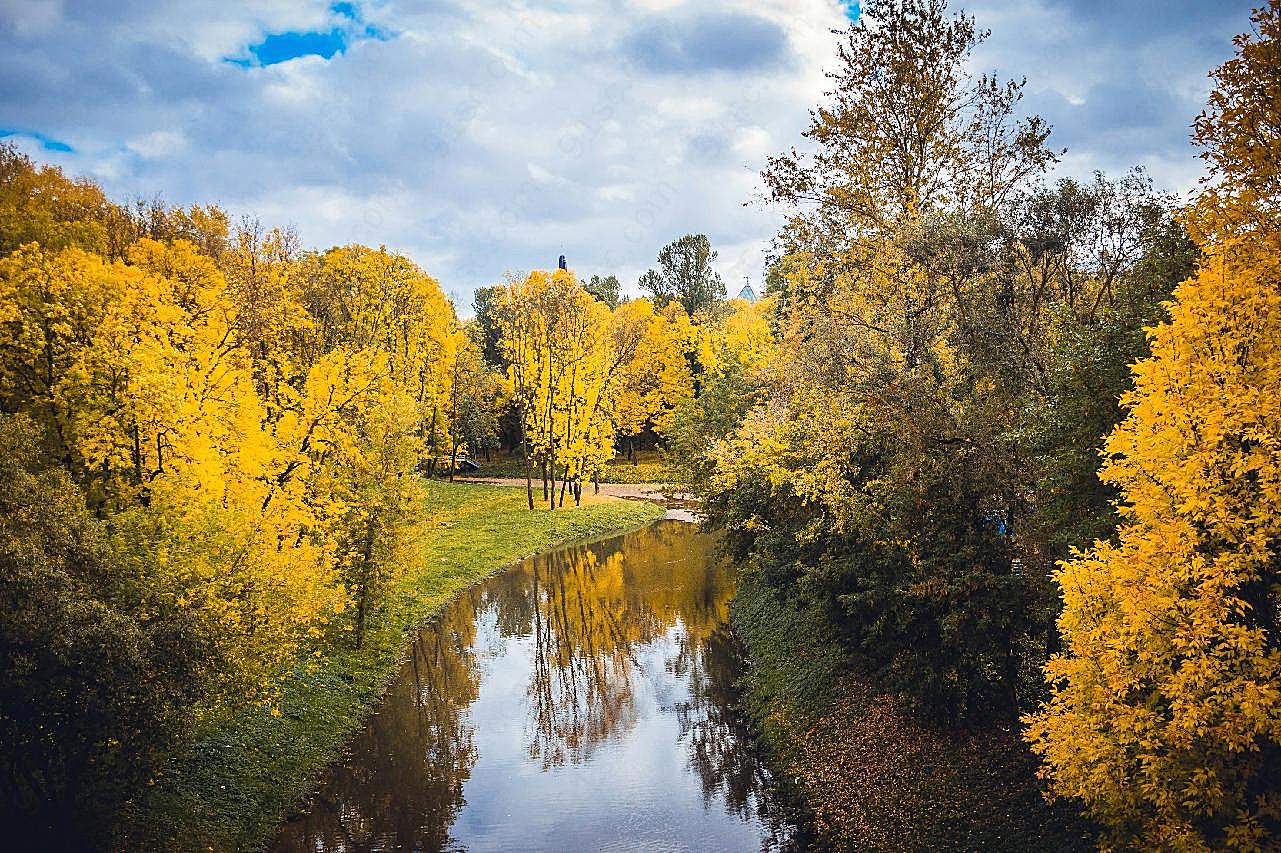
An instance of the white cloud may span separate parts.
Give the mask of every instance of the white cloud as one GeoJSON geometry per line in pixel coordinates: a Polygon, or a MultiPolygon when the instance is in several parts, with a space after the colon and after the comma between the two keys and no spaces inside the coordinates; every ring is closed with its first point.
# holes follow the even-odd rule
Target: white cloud
{"type": "MultiPolygon", "coordinates": [[[[779,212],[746,206],[766,155],[797,143],[826,82],[844,12],[836,0],[771,0],[718,3],[674,0],[563,0],[557,3],[470,4],[459,1],[358,3],[363,19],[392,37],[355,41],[328,62],[313,55],[266,67],[242,68],[222,60],[242,56],[268,33],[329,30],[340,24],[326,0],[161,3],[127,2],[58,4],[13,0],[0,13],[0,126],[32,130],[72,144],[75,153],[34,152],[78,172],[95,175],[115,196],[164,194],[172,203],[214,202],[272,223],[295,223],[308,245],[358,241],[406,252],[460,294],[500,279],[505,270],[552,265],[563,251],[580,274],[616,273],[629,288],[665,243],[687,232],[706,232],[720,252],[720,270],[733,293],[747,274],[759,288],[764,249],[780,220],[779,212]]],[[[1158,179],[1181,188],[1194,181],[1198,168],[1182,132],[1204,96],[1204,72],[1231,53],[1227,37],[1245,26],[1248,1],[1210,27],[1205,14],[1128,15],[1125,4],[1090,0],[980,1],[974,11],[994,35],[975,63],[1028,79],[1029,103],[1057,124],[1056,137],[1073,149],[1060,171],[1079,173],[1146,163],[1158,179]]]]}
{"type": "Polygon", "coordinates": [[[187,141],[181,132],[159,130],[134,139],[126,143],[127,148],[145,159],[155,159],[180,156],[186,148],[187,141]]]}

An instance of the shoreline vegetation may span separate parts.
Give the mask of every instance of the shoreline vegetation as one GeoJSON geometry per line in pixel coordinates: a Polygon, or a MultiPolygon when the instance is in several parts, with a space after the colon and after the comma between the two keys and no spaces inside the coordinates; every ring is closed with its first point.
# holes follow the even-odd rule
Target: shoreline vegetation
{"type": "Polygon", "coordinates": [[[859,673],[853,659],[828,638],[830,629],[820,614],[793,601],[784,601],[748,567],[744,565],[731,611],[731,624],[747,650],[750,665],[742,680],[743,709],[783,796],[802,815],[816,850],[1091,850],[1097,830],[1068,803],[1046,804],[1036,779],[1035,762],[1014,727],[951,728],[927,723],[859,673]]]}
{"type": "Polygon", "coordinates": [[[313,664],[301,659],[284,682],[276,704],[241,707],[202,723],[192,745],[171,758],[139,800],[126,804],[124,842],[126,849],[211,850],[262,849],[276,826],[298,810],[323,771],[377,705],[421,627],[461,591],[533,554],[641,527],[661,517],[662,508],[650,503],[606,497],[584,499],[583,506],[550,512],[528,512],[522,488],[431,482],[425,484],[429,514],[414,548],[428,558],[398,581],[371,615],[363,648],[340,648],[313,664]]]}

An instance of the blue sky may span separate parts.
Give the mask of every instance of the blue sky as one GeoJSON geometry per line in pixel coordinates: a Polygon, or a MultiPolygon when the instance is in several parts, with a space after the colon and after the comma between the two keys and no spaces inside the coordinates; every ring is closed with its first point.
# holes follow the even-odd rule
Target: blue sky
{"type": "MultiPolygon", "coordinates": [[[[308,246],[357,241],[403,250],[467,303],[472,288],[499,280],[505,271],[552,265],[562,252],[581,274],[616,273],[630,287],[665,242],[689,231],[705,231],[721,252],[720,269],[735,291],[746,277],[758,286],[764,253],[779,213],[750,205],[765,157],[797,143],[833,60],[835,36],[857,4],[835,0],[759,0],[752,2],[577,0],[471,3],[440,0],[389,2],[70,0],[7,0],[0,4],[0,134],[36,157],[97,179],[115,197],[162,195],[172,203],[219,202],[233,212],[296,226],[308,246]]],[[[1201,169],[1186,134],[1208,91],[1207,71],[1231,55],[1231,36],[1247,28],[1250,3],[1236,0],[983,0],[965,5],[993,35],[976,56],[975,70],[1028,79],[1026,105],[1054,124],[1053,145],[1069,149],[1058,174],[1083,176],[1144,165],[1159,183],[1181,193],[1193,187],[1201,169]]]]}

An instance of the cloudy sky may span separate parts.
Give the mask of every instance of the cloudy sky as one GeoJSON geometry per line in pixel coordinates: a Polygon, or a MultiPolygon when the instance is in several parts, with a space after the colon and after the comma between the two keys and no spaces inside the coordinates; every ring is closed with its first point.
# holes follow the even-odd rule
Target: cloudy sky
{"type": "MultiPolygon", "coordinates": [[[[0,0],[0,134],[36,158],[97,179],[114,198],[162,195],[169,203],[217,202],[235,213],[298,227],[306,245],[385,244],[423,264],[464,307],[474,287],[500,280],[505,271],[551,266],[562,252],[581,275],[616,273],[630,289],[664,243],[686,232],[705,232],[720,251],[719,269],[734,292],[746,277],[759,285],[764,250],[778,222],[777,212],[750,205],[765,156],[796,143],[832,64],[836,35],[858,8],[835,0],[632,0],[548,0],[544,2],[229,0],[0,0]]],[[[1200,173],[1187,132],[1208,91],[1207,71],[1231,55],[1231,36],[1247,28],[1250,0],[985,0],[964,4],[993,35],[976,57],[976,68],[1028,79],[1026,105],[1054,124],[1053,145],[1069,148],[1062,174],[1117,173],[1140,163],[1167,189],[1187,191],[1200,173]]]]}

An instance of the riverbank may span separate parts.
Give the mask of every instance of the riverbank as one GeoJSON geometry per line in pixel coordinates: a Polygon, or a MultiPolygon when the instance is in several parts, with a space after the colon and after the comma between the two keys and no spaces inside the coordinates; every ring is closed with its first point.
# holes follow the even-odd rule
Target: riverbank
{"type": "Polygon", "coordinates": [[[819,846],[835,850],[1093,850],[1091,829],[1067,808],[1045,804],[1035,778],[1035,761],[1013,729],[953,731],[922,724],[891,698],[878,694],[851,671],[850,662],[828,637],[831,631],[817,614],[779,600],[749,572],[745,572],[732,608],[732,624],[748,649],[752,667],[744,678],[744,703],[774,766],[776,777],[786,781],[787,793],[807,806],[819,846]]]}
{"type": "Polygon", "coordinates": [[[638,528],[662,515],[662,508],[645,502],[587,497],[581,507],[529,512],[522,489],[431,482],[426,485],[432,521],[419,540],[426,559],[391,589],[372,618],[363,649],[340,648],[313,662],[301,662],[285,683],[275,708],[253,706],[203,724],[192,746],[170,760],[147,793],[125,816],[127,849],[225,851],[257,849],[266,843],[276,825],[306,796],[326,765],[334,759],[384,692],[416,630],[461,590],[527,556],[571,542],[638,528]]]}

